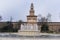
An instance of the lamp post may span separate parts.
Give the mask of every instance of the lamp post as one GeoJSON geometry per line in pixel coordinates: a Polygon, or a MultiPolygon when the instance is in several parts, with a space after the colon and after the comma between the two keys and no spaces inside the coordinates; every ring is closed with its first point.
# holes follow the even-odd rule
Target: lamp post
{"type": "Polygon", "coordinates": [[[0,16],[0,23],[2,19],[2,16],[0,16]]]}

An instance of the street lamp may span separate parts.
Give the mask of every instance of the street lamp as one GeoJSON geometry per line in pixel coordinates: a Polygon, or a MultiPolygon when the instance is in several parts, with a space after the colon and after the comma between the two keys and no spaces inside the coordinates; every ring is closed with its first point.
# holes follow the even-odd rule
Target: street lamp
{"type": "Polygon", "coordinates": [[[0,16],[0,23],[2,19],[2,16],[0,16]]]}

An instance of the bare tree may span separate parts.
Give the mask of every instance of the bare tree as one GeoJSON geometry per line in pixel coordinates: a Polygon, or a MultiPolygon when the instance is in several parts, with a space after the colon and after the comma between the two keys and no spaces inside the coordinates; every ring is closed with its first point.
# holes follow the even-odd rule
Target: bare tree
{"type": "Polygon", "coordinates": [[[49,12],[47,16],[47,21],[50,22],[51,22],[51,14],[49,12]]]}
{"type": "Polygon", "coordinates": [[[10,20],[11,23],[13,19],[11,15],[10,20]]]}
{"type": "Polygon", "coordinates": [[[21,29],[21,25],[23,21],[21,20],[19,20],[18,23],[18,29],[21,29]]]}
{"type": "Polygon", "coordinates": [[[50,17],[50,15],[48,15],[49,17],[47,18],[45,17],[40,16],[42,15],[38,15],[38,23],[39,21],[38,25],[42,25],[41,26],[40,30],[41,28],[41,32],[48,32],[49,31],[49,27],[47,21],[48,23],[48,18],[50,17]]]}
{"type": "Polygon", "coordinates": [[[42,17],[39,13],[38,18],[38,22],[41,22],[41,19],[42,17]]]}
{"type": "Polygon", "coordinates": [[[42,17],[39,13],[38,18],[38,22],[46,22],[47,20],[47,18],[46,17],[42,17]]]}
{"type": "Polygon", "coordinates": [[[41,17],[41,22],[47,22],[47,21],[46,17],[41,17]]]}

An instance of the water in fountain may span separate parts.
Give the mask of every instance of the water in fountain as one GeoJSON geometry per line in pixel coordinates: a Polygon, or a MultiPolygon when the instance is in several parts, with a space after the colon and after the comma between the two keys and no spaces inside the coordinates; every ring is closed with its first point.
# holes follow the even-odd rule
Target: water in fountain
{"type": "Polygon", "coordinates": [[[31,25],[33,24],[23,24],[25,25],[21,24],[21,30],[25,31],[23,30],[30,31],[38,31],[38,27],[37,24],[31,25]]]}

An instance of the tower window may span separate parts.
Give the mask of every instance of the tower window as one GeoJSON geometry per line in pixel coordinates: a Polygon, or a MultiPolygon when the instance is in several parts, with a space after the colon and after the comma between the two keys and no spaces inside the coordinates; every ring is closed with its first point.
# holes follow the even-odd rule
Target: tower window
{"type": "Polygon", "coordinates": [[[33,18],[33,20],[36,20],[36,18],[33,18]]]}
{"type": "Polygon", "coordinates": [[[28,18],[28,20],[31,20],[31,18],[28,18]]]}

